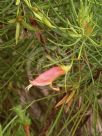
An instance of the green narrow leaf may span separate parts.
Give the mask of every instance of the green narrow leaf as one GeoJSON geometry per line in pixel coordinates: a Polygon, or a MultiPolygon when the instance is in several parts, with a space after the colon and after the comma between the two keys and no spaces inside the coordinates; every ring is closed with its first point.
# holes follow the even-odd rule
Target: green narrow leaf
{"type": "Polygon", "coordinates": [[[72,1],[74,0],[70,0],[72,10],[75,17],[77,18],[77,15],[74,2],[72,1]]]}
{"type": "Polygon", "coordinates": [[[42,20],[46,26],[48,26],[50,28],[55,28],[51,23],[46,17],[43,17],[43,20],[42,20]]]}
{"type": "Polygon", "coordinates": [[[20,32],[20,24],[21,23],[17,22],[16,27],[16,36],[15,34],[16,45],[18,43],[20,32]]]}
{"type": "Polygon", "coordinates": [[[0,136],[3,136],[1,124],[0,125],[0,136]]]}
{"type": "Polygon", "coordinates": [[[12,24],[16,22],[16,19],[11,19],[7,22],[11,24],[12,24]]]}
{"type": "Polygon", "coordinates": [[[58,113],[58,114],[56,118],[49,131],[47,135],[48,136],[50,136],[54,129],[57,124],[57,123],[61,116],[63,110],[63,106],[65,105],[63,105],[58,113]]]}
{"type": "Polygon", "coordinates": [[[36,28],[35,28],[30,25],[23,20],[22,21],[21,23],[23,27],[31,31],[36,31],[38,29],[36,28]]]}
{"type": "Polygon", "coordinates": [[[16,0],[16,5],[19,5],[20,4],[20,0],[16,0]]]}
{"type": "Polygon", "coordinates": [[[29,8],[33,7],[32,6],[29,0],[24,0],[24,1],[29,8]]]}

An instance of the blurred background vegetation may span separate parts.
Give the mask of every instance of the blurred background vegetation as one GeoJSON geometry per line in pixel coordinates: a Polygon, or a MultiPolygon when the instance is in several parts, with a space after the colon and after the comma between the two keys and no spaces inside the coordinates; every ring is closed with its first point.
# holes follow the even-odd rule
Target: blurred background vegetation
{"type": "Polygon", "coordinates": [[[0,0],[0,136],[102,136],[102,1],[100,0],[26,0],[0,0]],[[70,72],[53,82],[54,86],[60,88],[59,92],[54,91],[51,87],[47,86],[43,87],[32,87],[29,92],[26,92],[25,87],[29,84],[29,80],[31,80],[43,72],[54,66],[61,65],[68,65],[72,63],[72,67],[70,72]],[[55,106],[65,95],[68,95],[72,103],[63,104],[57,108],[55,106]],[[74,96],[70,95],[74,92],[74,96]]]}

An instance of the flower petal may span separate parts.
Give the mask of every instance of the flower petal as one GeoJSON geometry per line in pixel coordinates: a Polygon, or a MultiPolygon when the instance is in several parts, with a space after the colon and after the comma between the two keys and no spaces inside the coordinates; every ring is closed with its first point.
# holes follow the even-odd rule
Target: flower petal
{"type": "Polygon", "coordinates": [[[39,75],[39,76],[32,81],[30,81],[30,84],[32,84],[25,88],[29,90],[32,86],[45,86],[51,84],[54,80],[60,76],[65,74],[66,72],[70,70],[71,66],[58,66],[51,68],[48,70],[39,75]]]}

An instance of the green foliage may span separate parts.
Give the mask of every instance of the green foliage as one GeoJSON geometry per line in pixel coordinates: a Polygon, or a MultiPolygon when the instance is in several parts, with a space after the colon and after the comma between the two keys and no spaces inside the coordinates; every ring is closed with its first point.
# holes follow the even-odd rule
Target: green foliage
{"type": "Polygon", "coordinates": [[[2,128],[0,123],[0,136],[3,136],[2,132],[2,128]]]}
{"type": "Polygon", "coordinates": [[[30,119],[27,117],[26,112],[27,111],[22,110],[22,109],[20,105],[18,106],[13,108],[14,112],[15,111],[19,118],[18,122],[22,124],[29,124],[30,126],[30,119]]]}
{"type": "Polygon", "coordinates": [[[0,3],[0,124],[0,134],[6,136],[25,136],[23,125],[26,124],[31,124],[30,130],[30,134],[36,136],[45,136],[43,135],[52,136],[75,136],[79,135],[86,136],[86,135],[101,136],[102,128],[102,55],[102,7],[102,0],[59,0],[55,1],[51,0],[44,1],[40,0],[30,1],[32,0],[7,0],[6,1],[1,0],[0,3]],[[34,87],[27,93],[24,88],[29,84],[29,81],[36,77],[41,73],[56,65],[68,65],[73,64],[70,72],[53,82],[55,86],[60,88],[61,92],[56,92],[49,87],[40,88],[38,87],[34,87]],[[69,95],[75,90],[75,94],[71,106],[64,104],[56,109],[55,106],[66,94],[69,95]],[[90,125],[87,123],[90,122],[90,125]]]}

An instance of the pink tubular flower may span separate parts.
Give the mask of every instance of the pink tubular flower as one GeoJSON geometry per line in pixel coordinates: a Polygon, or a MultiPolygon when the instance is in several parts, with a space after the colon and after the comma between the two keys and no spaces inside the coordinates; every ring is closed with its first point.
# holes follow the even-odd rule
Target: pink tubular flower
{"type": "Polygon", "coordinates": [[[50,85],[54,80],[62,75],[63,75],[68,71],[70,70],[71,66],[58,66],[51,68],[48,70],[39,75],[39,76],[32,81],[30,81],[30,85],[29,85],[25,88],[28,90],[33,86],[43,86],[50,85]]]}

